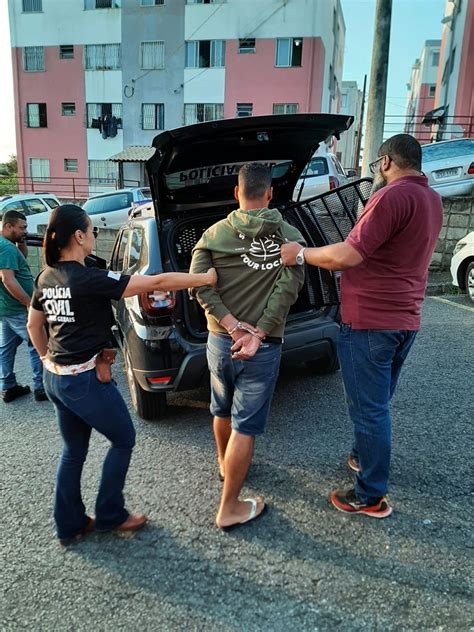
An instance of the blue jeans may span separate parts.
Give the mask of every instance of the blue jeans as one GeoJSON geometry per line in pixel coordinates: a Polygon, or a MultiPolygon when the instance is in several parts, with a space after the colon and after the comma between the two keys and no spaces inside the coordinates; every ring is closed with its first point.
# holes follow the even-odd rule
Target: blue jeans
{"type": "Polygon", "coordinates": [[[352,454],[358,461],[362,471],[357,474],[355,488],[357,497],[363,502],[370,502],[387,494],[391,451],[391,422],[389,407],[404,362],[416,337],[416,331],[400,330],[354,330],[348,325],[342,324],[338,339],[338,352],[348,407],[354,430],[354,441],[352,454]]]}
{"type": "Polygon", "coordinates": [[[231,425],[234,430],[242,434],[250,436],[260,435],[264,432],[274,390],[278,376],[281,356],[281,344],[264,342],[253,357],[247,360],[233,360],[230,349],[234,341],[228,336],[209,333],[207,348],[207,357],[211,378],[211,405],[210,410],[212,415],[222,417],[231,417],[231,425]]]}
{"type": "Polygon", "coordinates": [[[29,339],[26,326],[27,324],[27,313],[25,309],[24,313],[13,316],[0,316],[0,390],[4,391],[17,385],[16,377],[14,371],[14,365],[17,348],[23,341],[27,343],[28,347],[30,363],[33,374],[33,380],[34,390],[43,390],[43,370],[42,363],[38,354],[29,339]]]}
{"type": "Polygon", "coordinates": [[[124,505],[123,490],[133,448],[135,444],[135,430],[127,406],[114,383],[103,384],[99,382],[94,369],[74,376],[57,375],[45,370],[44,375],[46,393],[55,407],[64,446],[57,473],[54,513],[58,537],[64,539],[72,537],[81,531],[86,524],[87,518],[81,495],[81,476],[84,462],[86,458],[92,429],[96,430],[112,442],[104,462],[96,505],[96,530],[110,530],[124,522],[129,515],[124,505]]]}

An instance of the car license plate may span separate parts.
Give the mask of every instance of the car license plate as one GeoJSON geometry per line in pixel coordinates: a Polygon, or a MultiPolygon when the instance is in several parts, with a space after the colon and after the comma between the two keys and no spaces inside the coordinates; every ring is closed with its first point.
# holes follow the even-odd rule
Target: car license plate
{"type": "Polygon", "coordinates": [[[459,170],[457,169],[459,168],[446,168],[448,169],[437,170],[435,173],[436,179],[451,177],[458,175],[459,170]]]}

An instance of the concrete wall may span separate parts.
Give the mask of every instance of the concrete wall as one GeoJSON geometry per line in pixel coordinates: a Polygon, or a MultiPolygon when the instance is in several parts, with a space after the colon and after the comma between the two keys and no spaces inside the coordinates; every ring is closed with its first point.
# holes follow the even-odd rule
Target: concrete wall
{"type": "Polygon", "coordinates": [[[142,8],[138,0],[122,0],[122,43],[123,91],[124,147],[135,145],[151,145],[154,137],[163,130],[141,130],[141,103],[164,103],[164,129],[180,127],[183,123],[183,76],[185,55],[184,34],[184,2],[167,2],[163,5],[142,8]],[[162,39],[165,43],[165,61],[163,69],[147,71],[140,68],[140,46],[142,41],[155,41],[162,39]]]}
{"type": "Polygon", "coordinates": [[[435,250],[430,267],[434,270],[445,270],[449,269],[454,247],[457,242],[470,232],[474,230],[474,197],[453,197],[453,198],[443,198],[444,212],[444,217],[443,226],[438,243],[435,250]]]}

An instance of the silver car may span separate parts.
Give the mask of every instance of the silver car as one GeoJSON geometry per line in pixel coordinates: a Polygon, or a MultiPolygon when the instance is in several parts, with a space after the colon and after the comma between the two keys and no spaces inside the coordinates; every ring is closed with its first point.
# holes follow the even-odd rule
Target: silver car
{"type": "Polygon", "coordinates": [[[293,200],[304,200],[326,192],[348,183],[350,177],[354,176],[356,172],[350,169],[346,173],[335,155],[327,152],[327,154],[314,156],[306,167],[296,185],[293,195],[293,200]]]}
{"type": "Polygon", "coordinates": [[[422,146],[422,170],[428,178],[430,186],[443,196],[461,196],[472,195],[474,191],[474,139],[463,138],[459,139],[438,142],[422,146]]]}

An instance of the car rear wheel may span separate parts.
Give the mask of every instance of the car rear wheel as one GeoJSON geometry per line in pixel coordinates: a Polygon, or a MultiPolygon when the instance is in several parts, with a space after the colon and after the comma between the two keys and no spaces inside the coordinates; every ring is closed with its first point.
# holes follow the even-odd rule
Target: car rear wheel
{"type": "Polygon", "coordinates": [[[466,271],[465,280],[465,285],[467,294],[471,302],[474,302],[474,262],[471,262],[468,266],[466,271]]]}
{"type": "Polygon", "coordinates": [[[327,356],[313,361],[309,361],[305,362],[305,366],[310,369],[317,374],[327,374],[336,372],[340,367],[337,355],[335,352],[331,356],[327,356]]]}
{"type": "Polygon", "coordinates": [[[154,393],[146,391],[139,384],[134,375],[130,356],[128,351],[125,347],[124,352],[124,356],[127,379],[132,403],[133,407],[140,418],[147,420],[157,420],[163,417],[166,411],[167,405],[166,393],[154,393]]]}

